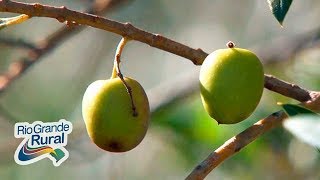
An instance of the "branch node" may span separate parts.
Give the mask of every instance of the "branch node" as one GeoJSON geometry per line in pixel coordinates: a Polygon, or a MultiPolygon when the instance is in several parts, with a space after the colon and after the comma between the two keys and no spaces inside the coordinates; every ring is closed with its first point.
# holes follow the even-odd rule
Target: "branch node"
{"type": "Polygon", "coordinates": [[[59,16],[55,18],[61,23],[64,23],[66,20],[66,18],[62,16],[59,16]]]}
{"type": "Polygon", "coordinates": [[[74,21],[70,21],[68,20],[67,19],[66,24],[68,28],[73,28],[79,25],[79,24],[74,21]]]}
{"type": "Polygon", "coordinates": [[[33,6],[34,8],[38,10],[42,10],[43,8],[43,6],[42,5],[38,3],[34,3],[33,6]]]}
{"type": "Polygon", "coordinates": [[[130,23],[128,22],[127,22],[125,23],[124,24],[125,28],[130,29],[134,26],[130,23]]]}

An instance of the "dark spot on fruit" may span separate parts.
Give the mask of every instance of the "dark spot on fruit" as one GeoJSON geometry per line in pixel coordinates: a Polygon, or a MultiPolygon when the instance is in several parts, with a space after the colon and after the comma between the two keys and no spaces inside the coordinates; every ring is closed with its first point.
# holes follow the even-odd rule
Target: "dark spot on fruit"
{"type": "Polygon", "coordinates": [[[32,6],[35,8],[39,10],[42,10],[43,8],[43,6],[38,3],[36,3],[32,6]]]}
{"type": "Polygon", "coordinates": [[[109,146],[111,150],[112,148],[112,151],[120,151],[122,147],[119,143],[115,141],[111,141],[110,143],[109,141],[108,148],[109,146]]]}
{"type": "Polygon", "coordinates": [[[133,115],[134,117],[138,117],[138,113],[136,108],[134,107],[132,108],[133,112],[133,115]]]}

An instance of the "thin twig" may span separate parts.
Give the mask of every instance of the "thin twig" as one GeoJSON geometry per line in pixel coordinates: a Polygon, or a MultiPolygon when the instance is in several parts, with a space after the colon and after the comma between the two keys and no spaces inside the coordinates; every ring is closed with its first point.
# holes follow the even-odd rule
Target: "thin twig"
{"type": "MultiPolygon", "coordinates": [[[[9,67],[7,71],[0,76],[0,94],[4,92],[9,86],[13,82],[29,69],[30,67],[43,58],[56,48],[59,45],[69,38],[78,33],[86,27],[84,26],[79,26],[69,23],[69,25],[63,27],[53,33],[47,37],[43,40],[36,43],[35,44],[34,48],[30,49],[27,57],[24,57],[19,60],[13,62],[9,67]]],[[[99,14],[103,14],[104,12],[112,10],[117,7],[124,2],[127,2],[127,0],[96,0],[94,4],[86,11],[89,13],[99,14]]],[[[5,2],[0,0],[0,4],[5,2]]]]}
{"type": "Polygon", "coordinates": [[[4,37],[0,37],[0,44],[1,44],[5,46],[21,48],[33,50],[36,49],[36,45],[30,42],[26,41],[22,39],[12,39],[4,37]]]}
{"type": "MultiPolygon", "coordinates": [[[[192,171],[186,179],[191,180],[201,180],[205,178],[212,170],[225,160],[240,151],[244,147],[253,141],[257,138],[264,133],[277,126],[281,124],[284,119],[286,118],[286,114],[282,111],[278,111],[259,121],[239,134],[233,137],[227,141],[221,146],[213,152],[192,171]]],[[[302,104],[307,107],[318,112],[320,108],[320,92],[313,92],[308,95],[312,98],[308,101],[302,104]]]]}
{"type": "Polygon", "coordinates": [[[23,15],[15,16],[16,17],[2,18],[0,20],[0,29],[4,28],[11,25],[16,25],[24,22],[31,18],[31,16],[25,14],[21,14],[23,15]]]}
{"type": "MultiPolygon", "coordinates": [[[[3,81],[10,81],[6,84],[8,85],[16,79],[16,78],[21,76],[23,72],[25,72],[29,67],[37,62],[47,55],[52,51],[59,45],[69,38],[76,34],[85,28],[85,26],[64,26],[47,37],[43,40],[35,43],[35,48],[30,49],[28,56],[17,61],[12,64],[11,65],[7,73],[0,75],[0,94],[5,90],[7,86],[4,87],[3,81]],[[15,64],[20,64],[23,69],[21,69],[20,74],[18,72],[13,79],[8,79],[5,75],[13,73],[15,64]],[[23,66],[24,62],[29,59],[34,59],[33,61],[29,61],[29,66],[23,66]]],[[[133,0],[96,0],[92,6],[88,9],[88,13],[101,14],[115,10],[120,6],[124,5],[124,3],[128,2],[133,0]]],[[[7,158],[6,154],[7,154],[13,152],[20,142],[20,140],[15,138],[11,138],[7,141],[5,141],[6,146],[0,146],[0,154],[5,154],[5,155],[0,158],[1,162],[0,164],[5,164],[5,161],[11,162],[11,158],[7,158]]],[[[5,118],[10,120],[14,119],[11,114],[7,110],[0,106],[1,113],[5,118]]],[[[75,129],[72,135],[74,139],[79,138],[78,134],[86,130],[81,128],[75,124],[75,129]]]]}

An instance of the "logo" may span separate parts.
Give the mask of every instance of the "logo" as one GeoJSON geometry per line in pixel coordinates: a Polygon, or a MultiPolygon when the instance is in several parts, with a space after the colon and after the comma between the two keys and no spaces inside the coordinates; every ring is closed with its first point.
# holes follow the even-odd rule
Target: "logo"
{"type": "Polygon", "coordinates": [[[68,134],[70,134],[72,130],[72,123],[63,119],[62,119],[57,122],[52,122],[44,123],[40,121],[36,121],[31,124],[27,122],[20,122],[15,124],[14,131],[14,136],[17,138],[24,138],[24,139],[17,148],[14,155],[14,159],[17,164],[23,165],[27,165],[38,161],[45,158],[49,158],[53,163],[54,166],[59,166],[63,162],[69,157],[69,152],[63,147],[67,145],[67,140],[68,134]]]}

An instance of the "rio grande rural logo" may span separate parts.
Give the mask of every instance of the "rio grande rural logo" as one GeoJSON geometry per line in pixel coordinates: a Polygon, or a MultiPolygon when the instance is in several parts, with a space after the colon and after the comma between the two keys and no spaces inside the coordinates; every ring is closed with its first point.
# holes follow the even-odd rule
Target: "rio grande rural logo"
{"type": "Polygon", "coordinates": [[[63,162],[69,157],[69,152],[63,147],[67,145],[67,136],[71,133],[72,129],[72,123],[63,119],[62,119],[57,122],[49,122],[45,123],[40,121],[36,121],[31,124],[27,122],[20,122],[15,124],[14,130],[14,134],[15,138],[24,138],[24,139],[17,148],[14,155],[14,159],[17,164],[23,165],[27,165],[38,161],[45,158],[49,158],[53,163],[54,166],[59,166],[63,162]]]}

